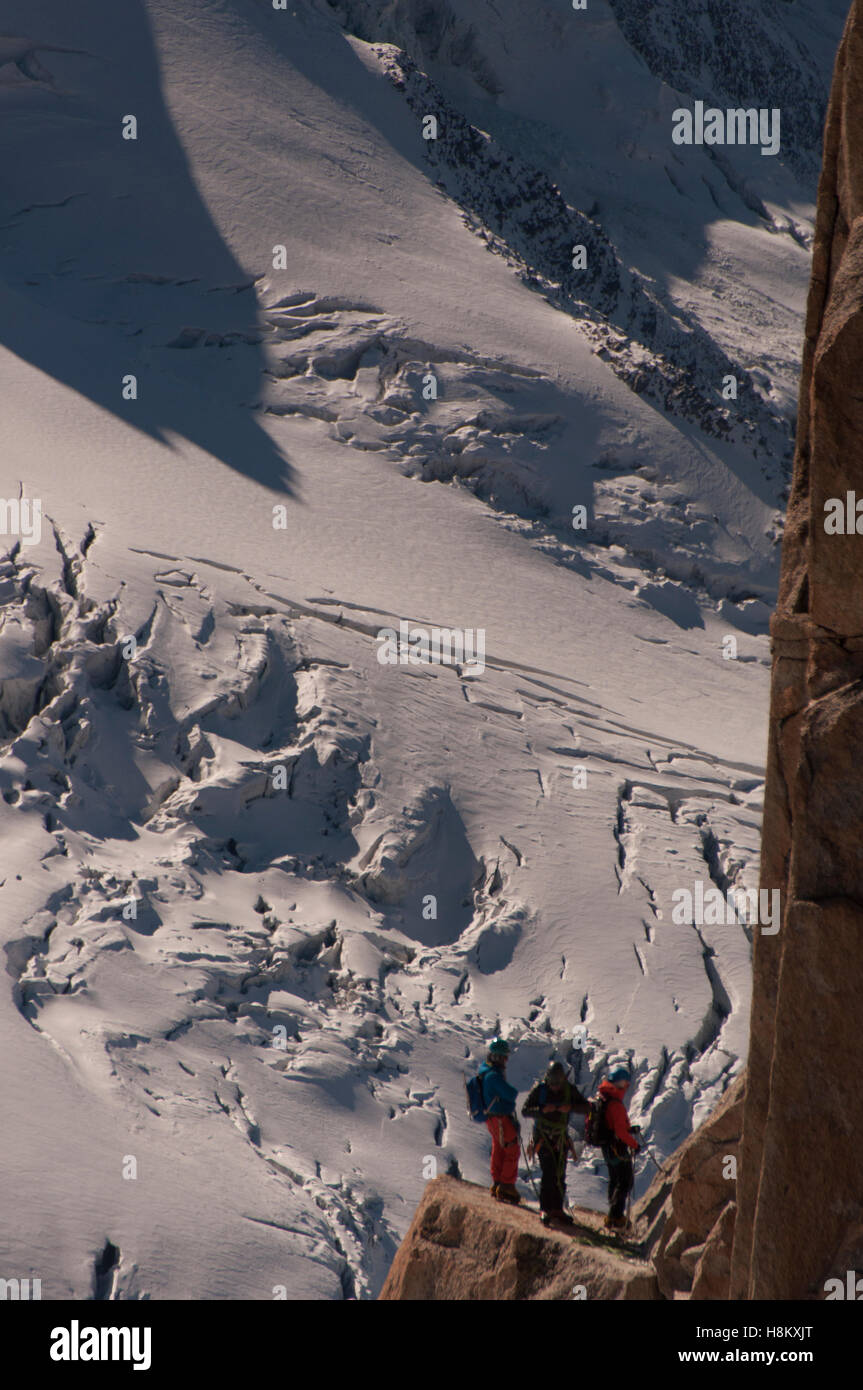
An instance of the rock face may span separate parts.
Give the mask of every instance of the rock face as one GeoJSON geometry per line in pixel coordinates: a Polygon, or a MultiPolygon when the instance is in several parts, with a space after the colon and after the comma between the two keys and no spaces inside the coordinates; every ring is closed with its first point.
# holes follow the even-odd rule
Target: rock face
{"type": "Polygon", "coordinates": [[[660,1175],[634,1209],[637,1231],[656,1269],[660,1293],[668,1299],[687,1297],[703,1299],[728,1298],[729,1290],[731,1244],[734,1229],[737,1163],[743,1114],[745,1083],[742,1076],[728,1089],[707,1123],[699,1128],[679,1150],[664,1175],[660,1175]]]}
{"type": "MultiPolygon", "coordinates": [[[[585,1243],[577,1237],[543,1229],[536,1213],[497,1203],[484,1188],[443,1176],[428,1183],[410,1229],[400,1247],[379,1298],[388,1301],[511,1300],[588,1300],[659,1299],[660,1295],[655,1274],[649,1264],[602,1245],[585,1243]]],[[[585,1221],[595,1220],[597,1214],[584,1212],[585,1221]]]]}
{"type": "Polygon", "coordinates": [[[798,443],[785,539],[779,603],[772,625],[773,657],[769,752],[762,853],[762,887],[782,890],[782,927],[775,937],[756,933],[751,1035],[730,1296],[754,1299],[824,1297],[823,1283],[860,1243],[852,1235],[863,1219],[859,1150],[863,1137],[863,1094],[857,1080],[863,1053],[858,1019],[863,991],[863,785],[859,769],[863,739],[863,536],[830,534],[825,529],[825,502],[852,492],[863,499],[863,2],[854,0],[839,53],[826,127],[799,409],[798,443]]]}

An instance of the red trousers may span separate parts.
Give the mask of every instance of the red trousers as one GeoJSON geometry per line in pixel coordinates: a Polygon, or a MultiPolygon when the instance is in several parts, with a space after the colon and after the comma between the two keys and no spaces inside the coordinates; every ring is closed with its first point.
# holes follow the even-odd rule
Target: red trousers
{"type": "Polygon", "coordinates": [[[518,1175],[519,1145],[519,1132],[512,1118],[508,1116],[494,1116],[486,1118],[486,1124],[492,1138],[491,1175],[493,1183],[500,1184],[514,1185],[518,1175]]]}

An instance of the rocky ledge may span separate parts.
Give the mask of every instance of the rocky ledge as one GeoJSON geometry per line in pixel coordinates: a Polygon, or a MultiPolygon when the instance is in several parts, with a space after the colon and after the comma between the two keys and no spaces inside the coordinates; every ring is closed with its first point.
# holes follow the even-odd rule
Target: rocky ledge
{"type": "Polygon", "coordinates": [[[619,1246],[602,1234],[601,1218],[593,1211],[573,1209],[578,1225],[570,1232],[543,1228],[536,1210],[505,1205],[494,1200],[485,1188],[447,1176],[429,1181],[410,1228],[399,1249],[379,1298],[388,1301],[524,1300],[648,1300],[661,1298],[655,1271],[646,1260],[627,1247],[619,1246]]]}

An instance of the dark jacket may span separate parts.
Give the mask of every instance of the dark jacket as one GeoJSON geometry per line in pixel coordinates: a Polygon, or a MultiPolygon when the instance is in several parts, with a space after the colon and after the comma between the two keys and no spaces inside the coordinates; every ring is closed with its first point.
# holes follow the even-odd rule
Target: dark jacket
{"type": "Polygon", "coordinates": [[[587,1101],[574,1085],[567,1081],[563,1083],[559,1092],[553,1093],[544,1080],[535,1085],[529,1094],[522,1108],[522,1114],[535,1120],[535,1136],[556,1139],[566,1134],[570,1113],[587,1114],[589,1107],[587,1101]],[[543,1113],[543,1108],[547,1103],[565,1107],[550,1113],[543,1113]]]}

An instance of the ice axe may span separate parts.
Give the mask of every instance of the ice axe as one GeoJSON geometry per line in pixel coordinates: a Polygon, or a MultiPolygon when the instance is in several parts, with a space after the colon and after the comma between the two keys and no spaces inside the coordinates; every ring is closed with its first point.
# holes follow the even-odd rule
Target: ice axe
{"type": "Polygon", "coordinates": [[[669,1170],[663,1167],[655,1158],[651,1149],[646,1144],[641,1146],[641,1151],[644,1152],[654,1165],[659,1173],[664,1176],[666,1176],[669,1170]]]}

